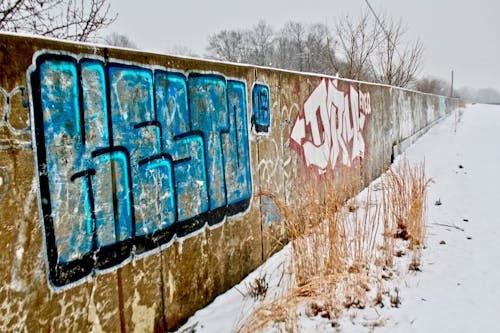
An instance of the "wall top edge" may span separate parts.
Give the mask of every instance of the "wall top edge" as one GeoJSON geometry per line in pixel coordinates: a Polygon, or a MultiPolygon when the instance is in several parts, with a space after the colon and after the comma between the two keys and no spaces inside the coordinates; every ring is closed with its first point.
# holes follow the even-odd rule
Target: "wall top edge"
{"type": "Polygon", "coordinates": [[[459,98],[428,93],[421,92],[413,89],[405,88],[384,84],[345,78],[340,76],[316,73],[297,71],[257,65],[242,63],[238,63],[219,60],[197,57],[173,55],[173,54],[152,51],[145,49],[135,49],[108,45],[104,44],[87,42],[81,42],[61,39],[22,32],[14,32],[0,31],[0,37],[4,36],[12,38],[28,38],[76,46],[83,46],[91,48],[110,49],[145,55],[166,56],[181,59],[198,61],[210,64],[215,64],[228,65],[247,69],[266,70],[283,73],[308,76],[312,77],[338,80],[346,82],[387,88],[424,95],[449,98],[459,100],[459,98]]]}

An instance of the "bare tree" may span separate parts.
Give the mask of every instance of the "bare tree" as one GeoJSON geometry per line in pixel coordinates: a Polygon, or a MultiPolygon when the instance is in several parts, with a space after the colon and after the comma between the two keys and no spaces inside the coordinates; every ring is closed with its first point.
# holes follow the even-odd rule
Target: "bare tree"
{"type": "Polygon", "coordinates": [[[44,36],[76,40],[79,41],[87,41],[94,37],[97,32],[111,24],[115,20],[117,16],[110,13],[110,5],[107,0],[2,0],[0,3],[0,30],[16,32],[26,32],[44,36]]]}
{"type": "Polygon", "coordinates": [[[326,24],[319,23],[311,25],[307,28],[305,65],[305,70],[311,72],[329,74],[335,74],[338,70],[337,60],[335,56],[335,46],[336,44],[332,36],[331,32],[326,24]]]}
{"type": "Polygon", "coordinates": [[[371,63],[372,58],[381,40],[382,29],[369,13],[365,12],[360,16],[359,20],[355,21],[347,15],[336,23],[335,29],[344,62],[340,74],[345,77],[357,80],[367,80],[371,79],[370,74],[372,72],[371,63]]]}
{"type": "Polygon", "coordinates": [[[258,65],[272,65],[272,61],[274,48],[273,43],[274,36],[274,32],[271,26],[267,24],[264,20],[260,20],[253,28],[248,34],[249,38],[251,52],[250,57],[246,62],[252,63],[258,65]]]}
{"type": "Polygon", "coordinates": [[[348,78],[374,81],[396,86],[405,87],[414,81],[421,68],[424,48],[419,39],[411,43],[405,39],[407,30],[401,20],[397,21],[383,18],[379,19],[366,12],[356,21],[347,16],[339,21],[336,26],[336,33],[345,64],[341,68],[341,75],[348,78]]]}
{"type": "Polygon", "coordinates": [[[270,25],[261,19],[251,30],[223,30],[209,37],[207,50],[210,56],[216,59],[262,65],[292,70],[314,72],[326,74],[334,74],[338,66],[334,50],[335,42],[329,29],[325,24],[318,24],[306,25],[300,22],[288,21],[276,34],[270,25]]]}
{"type": "Polygon", "coordinates": [[[476,101],[480,103],[495,104],[499,104],[500,102],[500,93],[496,90],[493,88],[481,88],[476,91],[475,97],[476,101]]]}
{"type": "Polygon", "coordinates": [[[273,41],[274,39],[274,32],[271,26],[267,24],[264,20],[260,20],[251,30],[223,30],[215,34],[209,35],[207,50],[210,57],[221,60],[243,63],[250,63],[258,65],[272,65],[274,49],[273,41]]]}
{"type": "Polygon", "coordinates": [[[285,25],[278,33],[274,39],[274,66],[286,69],[327,74],[335,74],[338,65],[335,55],[335,41],[327,25],[319,23],[318,24],[306,25],[300,22],[288,21],[285,25]]]}
{"type": "Polygon", "coordinates": [[[416,76],[421,68],[424,49],[422,43],[418,39],[412,43],[405,41],[404,36],[407,31],[401,20],[395,21],[391,19],[386,21],[383,31],[383,41],[379,44],[378,53],[378,59],[375,60],[373,68],[376,80],[382,83],[401,87],[405,87],[414,81],[416,76]]]}
{"type": "Polygon", "coordinates": [[[414,89],[426,93],[441,95],[448,95],[450,91],[450,84],[444,80],[439,78],[427,77],[416,80],[412,87],[414,89]]]}
{"type": "Polygon", "coordinates": [[[234,62],[247,62],[249,50],[248,51],[249,39],[249,35],[248,31],[238,30],[223,30],[209,36],[207,49],[209,56],[216,59],[234,62]]]}
{"type": "Polygon", "coordinates": [[[304,24],[300,22],[289,21],[285,25],[282,30],[282,34],[286,39],[283,57],[288,57],[288,64],[283,68],[301,71],[305,71],[306,40],[307,35],[306,28],[304,24]]]}
{"type": "Polygon", "coordinates": [[[105,37],[104,39],[107,45],[113,46],[124,47],[133,49],[137,49],[138,48],[136,44],[128,37],[124,35],[116,33],[111,33],[111,34],[105,37]]]}
{"type": "Polygon", "coordinates": [[[200,56],[195,52],[195,51],[188,47],[182,44],[174,44],[174,45],[168,48],[167,48],[166,52],[173,55],[179,56],[198,57],[200,56]]]}
{"type": "Polygon", "coordinates": [[[295,55],[290,44],[291,44],[289,40],[288,35],[285,29],[281,29],[275,36],[274,41],[275,48],[274,57],[273,63],[275,67],[286,69],[293,69],[291,58],[295,55]]]}
{"type": "Polygon", "coordinates": [[[471,103],[499,104],[500,104],[500,92],[493,88],[481,88],[479,89],[471,87],[462,87],[458,89],[457,88],[455,97],[460,97],[460,99],[466,102],[471,103]]]}

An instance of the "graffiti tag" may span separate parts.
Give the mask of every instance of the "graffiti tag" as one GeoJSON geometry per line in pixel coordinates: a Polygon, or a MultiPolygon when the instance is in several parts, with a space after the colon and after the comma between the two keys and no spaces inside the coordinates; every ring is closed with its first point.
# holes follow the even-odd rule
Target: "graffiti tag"
{"type": "Polygon", "coordinates": [[[48,53],[37,56],[30,75],[41,199],[48,255],[50,281],[56,288],[84,278],[94,272],[112,267],[128,259],[134,254],[142,254],[169,242],[175,234],[182,237],[207,224],[212,225],[223,221],[224,217],[244,211],[249,205],[252,191],[248,140],[246,83],[238,80],[227,80],[221,75],[197,73],[186,75],[182,73],[90,58],[48,53]]]}
{"type": "Polygon", "coordinates": [[[365,150],[365,144],[363,136],[363,129],[365,124],[366,116],[371,113],[369,93],[358,92],[351,84],[347,91],[339,90],[336,80],[329,80],[323,79],[304,103],[302,112],[296,118],[290,137],[290,146],[304,157],[306,165],[323,174],[329,165],[334,169],[337,162],[341,156],[343,165],[348,166],[357,158],[364,158],[365,150]]]}

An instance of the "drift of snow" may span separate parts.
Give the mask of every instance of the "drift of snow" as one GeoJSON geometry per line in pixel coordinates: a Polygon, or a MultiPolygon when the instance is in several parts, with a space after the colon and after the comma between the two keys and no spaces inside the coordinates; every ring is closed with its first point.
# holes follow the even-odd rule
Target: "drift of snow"
{"type": "MultiPolygon", "coordinates": [[[[496,223],[500,214],[494,210],[500,201],[500,152],[498,148],[500,140],[500,106],[474,105],[452,115],[434,127],[406,151],[405,155],[411,164],[425,161],[425,174],[433,180],[428,192],[426,247],[422,252],[421,272],[411,272],[403,268],[389,283],[398,288],[401,304],[398,308],[369,306],[364,309],[348,309],[336,322],[335,330],[345,332],[490,332],[498,331],[496,317],[500,302],[500,289],[496,286],[500,278],[500,232],[496,223]]],[[[250,311],[257,301],[245,295],[249,285],[257,278],[265,276],[269,286],[268,296],[277,292],[275,286],[284,283],[284,268],[291,249],[287,245],[239,284],[217,298],[209,305],[192,316],[178,332],[231,332],[250,311]]],[[[332,331],[331,322],[319,316],[313,317],[301,316],[299,325],[302,332],[321,331],[332,331]]]]}

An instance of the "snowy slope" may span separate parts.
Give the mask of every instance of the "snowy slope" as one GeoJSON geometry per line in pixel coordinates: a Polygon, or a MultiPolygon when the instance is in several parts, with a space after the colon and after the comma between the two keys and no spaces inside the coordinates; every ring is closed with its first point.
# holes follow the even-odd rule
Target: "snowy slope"
{"type": "MultiPolygon", "coordinates": [[[[382,332],[492,332],[499,331],[496,316],[500,307],[500,290],[497,286],[500,279],[500,250],[499,231],[500,213],[494,209],[500,206],[500,148],[500,106],[476,105],[466,108],[461,116],[457,113],[438,124],[406,151],[406,156],[410,162],[417,163],[425,160],[426,176],[432,178],[433,182],[428,191],[428,213],[426,246],[422,254],[421,272],[408,272],[404,269],[389,283],[399,289],[401,304],[399,308],[369,306],[363,310],[351,309],[337,320],[338,325],[333,329],[328,321],[318,316],[313,318],[301,317],[300,322],[301,331],[382,332]],[[437,200],[443,204],[436,205],[437,200]]],[[[210,305],[196,313],[179,331],[184,332],[231,332],[255,304],[255,299],[245,295],[249,283],[265,275],[270,287],[268,295],[280,289],[274,286],[286,283],[287,276],[283,273],[290,248],[286,247],[238,285],[216,299],[210,305]]]]}
{"type": "Polygon", "coordinates": [[[423,272],[407,280],[409,287],[403,291],[402,307],[391,314],[392,319],[381,332],[499,332],[497,317],[500,306],[500,290],[497,285],[500,280],[500,234],[498,226],[500,212],[494,209],[500,206],[500,110],[499,106],[476,105],[466,109],[461,122],[455,127],[452,117],[432,130],[407,151],[407,155],[412,160],[426,159],[426,174],[435,180],[429,191],[429,212],[427,239],[427,248],[423,253],[423,272]],[[443,202],[439,207],[433,204],[439,199],[443,202]],[[446,241],[444,245],[440,244],[441,240],[446,241]]]}

